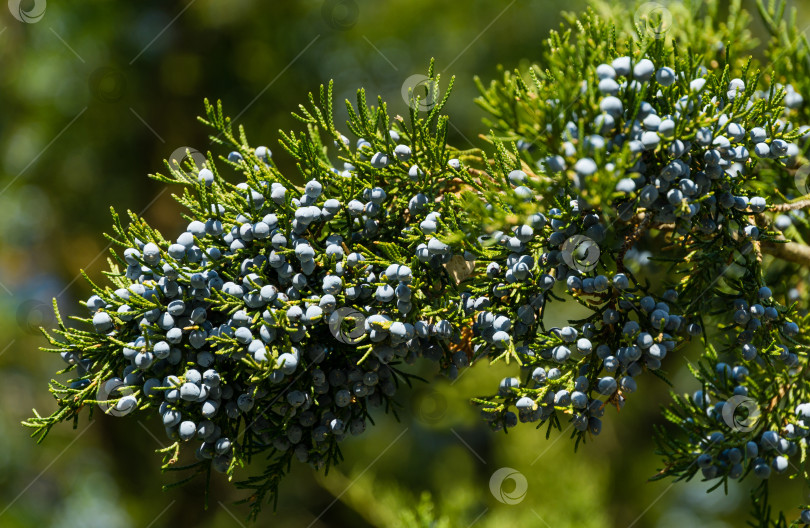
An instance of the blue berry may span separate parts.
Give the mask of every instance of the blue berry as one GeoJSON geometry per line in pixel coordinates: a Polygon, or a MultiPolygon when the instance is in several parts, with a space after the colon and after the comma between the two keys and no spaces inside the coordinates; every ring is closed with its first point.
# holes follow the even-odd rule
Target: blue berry
{"type": "Polygon", "coordinates": [[[112,329],[114,324],[112,318],[108,313],[104,312],[97,312],[92,319],[93,324],[97,332],[101,333],[105,333],[112,329]]]}
{"type": "Polygon", "coordinates": [[[320,182],[313,179],[306,183],[305,190],[306,195],[313,198],[317,198],[321,195],[322,191],[322,186],[320,182]]]}
{"type": "Polygon", "coordinates": [[[665,86],[669,86],[673,84],[676,79],[676,75],[675,71],[671,68],[666,66],[659,69],[655,74],[656,80],[660,85],[665,86]]]}
{"type": "Polygon", "coordinates": [[[799,328],[797,324],[793,322],[786,322],[782,327],[782,331],[786,336],[791,337],[795,337],[799,332],[799,328]]]}
{"type": "Polygon", "coordinates": [[[621,273],[617,273],[613,278],[613,282],[615,287],[621,290],[629,289],[629,280],[625,274],[621,273]]]}
{"type": "Polygon", "coordinates": [[[284,353],[279,355],[276,363],[281,369],[283,373],[288,375],[294,373],[297,368],[298,364],[298,360],[293,354],[289,353],[284,353]]]}
{"type": "Polygon", "coordinates": [[[516,407],[521,411],[526,411],[535,410],[536,406],[535,402],[531,398],[523,396],[516,403],[516,407]]]}
{"type": "Polygon", "coordinates": [[[386,167],[389,163],[389,159],[386,153],[378,152],[372,156],[371,161],[372,166],[376,168],[382,168],[386,167]]]}
{"type": "Polygon", "coordinates": [[[655,67],[653,63],[648,59],[641,59],[633,68],[633,76],[640,81],[644,82],[649,80],[655,72],[655,67]]]}
{"type": "Polygon", "coordinates": [[[613,96],[609,96],[602,99],[600,103],[600,109],[604,112],[613,116],[614,117],[618,117],[622,115],[623,111],[623,104],[621,100],[613,96]]]}
{"type": "Polygon", "coordinates": [[[397,145],[394,150],[395,156],[401,161],[408,161],[411,156],[411,148],[406,145],[397,145]]]}
{"type": "Polygon", "coordinates": [[[596,74],[599,79],[611,78],[612,79],[616,77],[616,72],[612,66],[603,63],[596,67],[596,74]]]}
{"type": "Polygon", "coordinates": [[[618,385],[614,378],[610,377],[603,377],[598,380],[597,385],[597,392],[603,395],[609,395],[613,393],[618,389],[618,385]]]}
{"type": "Polygon", "coordinates": [[[701,92],[704,88],[706,83],[706,79],[702,78],[698,78],[690,81],[690,89],[693,93],[697,93],[701,92]]]}
{"type": "Polygon", "coordinates": [[[612,66],[617,76],[628,76],[631,71],[631,58],[626,56],[622,57],[619,57],[613,60],[612,66]]]}

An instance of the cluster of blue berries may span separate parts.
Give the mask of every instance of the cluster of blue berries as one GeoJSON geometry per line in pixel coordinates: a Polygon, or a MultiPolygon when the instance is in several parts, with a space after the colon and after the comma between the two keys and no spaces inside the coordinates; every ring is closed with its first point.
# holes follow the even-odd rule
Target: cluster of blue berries
{"type": "Polygon", "coordinates": [[[77,415],[86,402],[96,403],[108,414],[122,417],[135,412],[157,415],[172,442],[164,468],[176,462],[181,452],[194,451],[199,465],[229,474],[259,454],[268,456],[263,478],[248,480],[258,502],[275,492],[293,457],[318,469],[340,461],[339,441],[364,432],[373,407],[389,410],[398,387],[412,376],[400,367],[421,357],[437,362],[451,376],[471,361],[460,335],[466,314],[452,298],[459,292],[447,269],[456,254],[469,263],[481,255],[474,243],[451,241],[454,230],[470,231],[458,197],[444,192],[447,186],[476,184],[458,159],[448,155],[443,132],[430,130],[437,125],[419,121],[417,129],[348,123],[359,139],[354,144],[331,127],[320,128],[335,141],[334,158],[307,159],[315,138],[287,136],[281,145],[298,160],[306,160],[303,186],[295,186],[277,170],[269,147],[251,148],[235,138],[215,108],[208,106],[208,121],[236,147],[223,161],[243,175],[244,181],[233,186],[220,175],[211,157],[193,172],[170,167],[171,177],[155,176],[186,187],[178,200],[190,210],[186,229],[170,241],[134,215],[126,229],[115,215],[116,239],[122,250],[114,255],[107,287],[93,285],[94,293],[85,303],[91,315],[83,320],[94,332],[62,326],[49,338],[74,376],[68,385],[51,384],[61,409],[48,418],[36,417],[27,423],[45,433],[52,423],[77,415]]]}
{"type": "MultiPolygon", "coordinates": [[[[459,332],[442,314],[453,312],[431,304],[429,288],[441,280],[441,265],[449,260],[449,246],[433,236],[440,218],[453,216],[446,206],[428,208],[429,196],[419,191],[409,200],[410,220],[397,226],[391,219],[401,217],[403,203],[391,201],[382,187],[357,185],[354,197],[325,178],[308,180],[303,190],[277,182],[241,183],[216,203],[217,191],[228,186],[209,168],[200,169],[195,187],[212,199],[206,214],[190,222],[175,242],[132,238],[134,244],[123,251],[124,272],[116,278],[120,287],[93,295],[86,303],[92,314],[91,323],[106,345],[122,342],[112,350],[115,377],[104,382],[119,385],[112,414],[123,415],[134,409],[155,408],[170,439],[196,443],[199,460],[213,460],[214,469],[227,471],[233,459],[233,450],[257,442],[318,466],[326,464],[330,441],[365,430],[368,406],[378,406],[396,393],[394,363],[423,356],[439,361],[446,354],[440,346],[459,332]],[[399,260],[377,242],[393,245],[397,251],[410,247],[399,260]],[[430,311],[430,319],[408,316],[430,311]],[[416,277],[409,264],[420,266],[416,277]]],[[[360,138],[354,156],[415,186],[412,167],[410,146],[399,142],[390,154],[372,151],[370,141],[360,138]]],[[[244,170],[270,171],[270,150],[261,146],[250,152],[232,151],[227,160],[244,170]]],[[[348,162],[333,177],[360,180],[357,169],[348,162]]],[[[92,372],[92,359],[83,357],[84,373],[92,372]]],[[[73,385],[78,389],[90,383],[90,375],[73,385]]],[[[399,141],[399,133],[390,130],[389,140],[399,141]]],[[[64,359],[76,362],[72,351],[64,359]]],[[[451,160],[446,171],[453,173],[451,160]]]]}
{"type": "MultiPolygon", "coordinates": [[[[484,417],[497,429],[512,427],[519,422],[567,421],[576,430],[598,435],[606,402],[620,406],[637,387],[636,377],[646,370],[659,370],[665,356],[696,337],[704,337],[703,315],[695,304],[686,314],[677,299],[688,283],[664,291],[649,289],[620,264],[615,272],[611,238],[634,244],[637,231],[664,228],[683,238],[683,247],[723,240],[729,256],[745,264],[751,257],[752,244],[766,234],[768,202],[760,196],[748,194],[745,183],[762,162],[784,167],[799,154],[799,145],[782,137],[807,138],[806,127],[797,136],[792,124],[779,119],[773,127],[761,97],[740,78],[731,79],[722,90],[707,84],[715,79],[702,65],[690,73],[654,64],[652,58],[622,57],[594,67],[595,89],[593,108],[586,103],[563,107],[560,100],[529,97],[547,108],[542,115],[558,116],[558,121],[545,123],[548,140],[539,145],[524,137],[517,148],[536,160],[537,172],[531,175],[525,168],[502,170],[516,200],[535,204],[526,224],[515,226],[510,234],[493,234],[503,253],[485,268],[491,283],[475,290],[489,295],[467,297],[464,309],[473,319],[478,349],[509,349],[522,365],[522,377],[503,378],[496,395],[478,399],[484,417]],[[563,283],[568,294],[595,313],[579,326],[545,329],[540,325],[542,314],[557,298],[553,292],[556,283],[563,283]],[[589,190],[612,181],[612,201],[592,205],[589,190]],[[728,225],[738,230],[726,242],[728,225]],[[563,131],[557,143],[552,133],[563,131]]],[[[734,301],[733,324],[739,329],[733,338],[743,362],[729,370],[729,379],[744,380],[760,345],[787,368],[797,366],[799,357],[788,341],[798,335],[798,326],[760,280],[750,299],[734,301]],[[785,343],[774,343],[773,335],[781,335],[785,343]]],[[[728,265],[707,254],[704,271],[717,270],[704,287],[711,288],[721,278],[740,279],[746,270],[739,264],[728,265]]],[[[491,211],[500,206],[510,213],[515,208],[498,202],[487,204],[491,211]]],[[[793,91],[790,108],[801,104],[801,97],[793,91]]],[[[738,291],[749,298],[750,288],[738,291]]],[[[718,409],[714,420],[723,420],[718,409]]]]}
{"type": "MultiPolygon", "coordinates": [[[[784,429],[759,431],[757,439],[746,439],[739,428],[721,433],[731,407],[755,389],[747,384],[753,372],[778,366],[787,373],[799,363],[798,326],[757,274],[748,272],[757,242],[773,240],[767,201],[745,185],[761,164],[781,167],[799,154],[798,140],[808,134],[770,116],[774,107],[741,78],[718,84],[705,68],[655,66],[655,57],[623,57],[592,67],[593,86],[583,85],[583,103],[569,109],[553,98],[530,97],[553,122],[542,123],[550,137],[540,145],[522,138],[513,157],[501,154],[490,164],[445,146],[447,120],[436,116],[393,124],[383,108],[349,113],[354,142],[333,128],[325,102],[300,116],[309,126],[308,134],[285,136],[282,145],[299,163],[304,185],[296,186],[279,172],[267,147],[251,148],[233,135],[228,122],[209,105],[208,121],[237,148],[224,161],[244,176],[244,182],[232,186],[217,171],[212,158],[192,176],[176,170],[170,180],[185,185],[190,224],[172,243],[135,217],[128,229],[116,229],[123,252],[109,274],[112,287],[96,287],[87,304],[94,333],[64,328],[51,341],[77,376],[67,388],[54,390],[61,405],[77,414],[82,400],[94,400],[115,416],[143,410],[157,414],[176,447],[191,445],[199,461],[227,474],[256,454],[268,454],[267,489],[273,490],[292,457],[320,468],[339,460],[338,441],[363,432],[373,407],[389,407],[399,385],[410,376],[399,366],[425,357],[451,378],[479,358],[511,358],[520,364],[520,375],[503,378],[494,393],[474,399],[492,430],[504,430],[526,421],[570,426],[579,440],[600,434],[607,404],[622,408],[644,371],[660,371],[667,356],[708,333],[694,289],[715,293],[718,280],[735,311],[722,328],[731,342],[728,363],[715,361],[705,380],[709,386],[688,403],[701,411],[680,469],[696,464],[705,478],[741,477],[747,464],[760,478],[786,470],[806,436],[804,406],[784,429]],[[674,268],[684,279],[658,289],[638,279],[624,263],[637,241],[653,229],[668,233],[694,256],[674,268]],[[572,299],[591,311],[587,318],[559,327],[546,327],[544,315],[572,299]],[[486,212],[484,219],[466,213],[471,199],[486,212]],[[701,250],[720,241],[721,257],[701,250]],[[489,226],[497,218],[510,218],[508,225],[489,226]],[[322,135],[335,146],[325,149],[322,135]]],[[[802,105],[801,96],[793,91],[790,105],[802,105]]]]}
{"type": "MultiPolygon", "coordinates": [[[[790,458],[799,454],[801,446],[810,432],[805,425],[802,404],[797,409],[796,414],[798,422],[786,425],[784,436],[773,430],[765,430],[753,439],[746,441],[727,436],[718,430],[699,439],[694,439],[694,461],[705,479],[709,480],[721,477],[740,479],[749,467],[758,479],[768,479],[773,473],[780,474],[787,472],[791,466],[790,458]]],[[[693,396],[694,405],[706,410],[707,415],[720,424],[730,425],[731,430],[740,429],[740,422],[732,422],[729,418],[733,412],[739,414],[739,409],[724,411],[724,407],[737,405],[737,400],[720,401],[712,406],[710,398],[701,391],[697,391],[693,396]]],[[[751,415],[743,420],[744,424],[756,422],[756,410],[745,408],[751,415]]],[[[738,396],[747,394],[744,385],[737,385],[734,394],[738,396]]],[[[737,375],[745,377],[747,373],[737,375]]],[[[721,368],[729,368],[726,364],[721,368]]]]}
{"type": "Polygon", "coordinates": [[[807,438],[810,433],[810,404],[799,403],[788,420],[779,424],[775,431],[767,420],[767,414],[777,404],[775,399],[769,408],[761,408],[756,397],[761,389],[755,380],[761,379],[761,372],[771,372],[781,367],[788,383],[795,383],[801,347],[795,340],[799,333],[799,325],[790,321],[780,321],[783,308],[774,302],[770,288],[762,286],[755,294],[755,303],[750,305],[742,298],[733,300],[732,322],[725,327],[729,344],[725,349],[726,356],[735,358],[735,364],[718,361],[713,364],[713,369],[701,373],[706,388],[695,392],[691,398],[691,405],[698,410],[698,419],[682,412],[676,414],[678,418],[689,430],[693,450],[678,463],[688,468],[696,463],[705,479],[725,478],[740,479],[749,469],[760,479],[768,479],[773,473],[781,474],[797,467],[789,461],[807,447],[807,438]]]}
{"type": "MultiPolygon", "coordinates": [[[[694,77],[665,66],[656,69],[651,59],[642,58],[634,64],[630,57],[619,57],[610,64],[601,64],[595,68],[600,96],[599,112],[586,127],[594,132],[580,139],[578,125],[574,120],[566,122],[561,154],[552,155],[538,162],[540,169],[555,172],[567,169],[566,159],[574,158],[575,183],[581,188],[600,168],[591,155],[621,158],[629,150],[633,163],[622,177],[616,168],[616,162],[607,161],[600,169],[617,178],[615,191],[626,200],[616,203],[616,209],[622,220],[629,220],[640,211],[650,214],[653,223],[665,224],[678,222],[677,231],[685,235],[694,224],[706,235],[718,230],[718,214],[738,218],[731,211],[759,214],[766,210],[767,202],[760,196],[734,195],[734,182],[747,175],[756,162],[763,159],[789,161],[799,154],[798,144],[780,139],[794,127],[780,120],[770,133],[765,128],[766,116],[752,116],[756,95],[752,94],[742,103],[747,90],[745,82],[738,78],[730,80],[725,96],[705,96],[708,70],[701,66],[694,77]],[[575,147],[574,142],[584,145],[587,156],[576,158],[582,150],[575,147]],[[678,100],[671,110],[667,104],[672,99],[678,100]],[[729,116],[729,104],[736,112],[729,116]]],[[[759,228],[754,224],[746,223],[740,227],[746,238],[759,238],[759,228]]],[[[794,92],[793,103],[800,104],[802,99],[794,92]]]]}

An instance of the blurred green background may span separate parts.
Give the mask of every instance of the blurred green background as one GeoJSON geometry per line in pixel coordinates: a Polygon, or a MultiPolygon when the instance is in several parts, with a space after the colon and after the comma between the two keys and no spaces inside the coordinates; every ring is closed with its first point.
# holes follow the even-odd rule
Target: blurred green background
{"type": "MultiPolygon", "coordinates": [[[[560,10],[583,10],[583,0],[440,3],[425,0],[260,2],[253,0],[171,2],[89,0],[72,3],[50,2],[36,23],[21,23],[0,5],[0,402],[0,527],[242,527],[247,509],[233,503],[241,496],[227,482],[214,478],[208,511],[203,509],[201,483],[163,493],[159,488],[175,476],[160,474],[156,450],[164,440],[162,428],[152,420],[102,416],[57,428],[37,447],[20,425],[34,407],[49,414],[54,405],[46,390],[49,377],[63,362],[37,349],[45,343],[35,328],[53,323],[49,300],[55,297],[65,314],[76,313],[76,302],[90,291],[77,274],[81,268],[98,281],[106,264],[104,231],[110,227],[109,207],[134,210],[172,237],[182,224],[170,190],[148,178],[178,148],[210,149],[207,130],[196,121],[204,97],[223,100],[227,112],[245,126],[252,143],[272,146],[281,169],[294,170],[277,145],[278,131],[298,127],[290,114],[318,84],[335,78],[338,99],[353,98],[357,86],[386,97],[393,112],[405,113],[401,87],[409,75],[425,73],[431,56],[442,74],[456,76],[456,92],[446,110],[452,117],[454,146],[480,145],[482,112],[474,105],[473,75],[494,78],[499,62],[511,69],[537,56],[546,33],[561,22],[560,10]]],[[[364,436],[345,441],[345,463],[322,478],[305,466],[296,466],[282,489],[277,514],[269,507],[257,526],[324,527],[418,525],[421,513],[430,509],[449,526],[650,527],[700,526],[713,528],[741,526],[748,506],[745,487],[731,486],[728,497],[705,494],[705,483],[646,482],[658,468],[651,436],[669,388],[653,376],[641,378],[639,392],[620,414],[609,410],[602,435],[575,454],[567,437],[521,426],[508,435],[490,433],[467,402],[470,396],[489,391],[506,370],[477,365],[452,385],[425,366],[420,373],[435,383],[401,393],[400,423],[384,415],[364,436]],[[516,468],[528,481],[527,495],[517,506],[499,503],[490,491],[489,478],[500,467],[516,468]]],[[[775,494],[789,508],[805,499],[807,491],[792,485],[775,494]]],[[[684,356],[669,359],[667,366],[674,382],[689,380],[684,356]]],[[[26,12],[36,13],[46,2],[11,0],[26,12]]]]}

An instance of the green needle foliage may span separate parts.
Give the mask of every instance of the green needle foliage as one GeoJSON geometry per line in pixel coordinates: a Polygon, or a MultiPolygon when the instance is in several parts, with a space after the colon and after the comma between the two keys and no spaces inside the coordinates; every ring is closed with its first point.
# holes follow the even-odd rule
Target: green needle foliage
{"type": "MultiPolygon", "coordinates": [[[[676,386],[658,438],[663,466],[655,478],[704,479],[723,489],[731,480],[754,479],[753,526],[797,526],[810,520],[810,511],[771,512],[767,484],[782,475],[805,480],[810,407],[806,384],[808,293],[803,280],[810,262],[806,152],[809,114],[801,94],[810,94],[810,46],[785,18],[784,2],[759,3],[759,14],[774,37],[760,57],[748,30],[751,18],[739,5],[708,1],[653,10],[645,3],[632,20],[602,1],[548,37],[537,65],[509,72],[487,85],[480,81],[478,104],[488,112],[488,150],[458,150],[447,144],[448,116],[441,114],[454,82],[443,88],[430,65],[427,99],[413,92],[407,117],[391,116],[384,100],[371,107],[360,89],[345,126],[333,123],[332,85],[325,86],[295,113],[305,130],[281,133],[281,147],[296,161],[299,176],[281,175],[268,148],[251,146],[242,127],[235,131],[220,106],[207,103],[204,122],[229,155],[179,166],[153,178],[181,186],[188,228],[172,243],[131,212],[127,227],[114,212],[114,244],[106,286],[91,283],[90,316],[45,332],[54,353],[62,354],[71,380],[50,382],[59,410],[24,422],[41,441],[53,426],[97,405],[110,414],[146,413],[159,416],[174,443],[164,450],[164,469],[210,474],[213,467],[246,490],[254,519],[266,502],[273,502],[294,458],[324,470],[341,461],[340,439],[363,432],[375,406],[395,413],[397,388],[414,380],[406,365],[426,357],[451,379],[473,362],[515,364],[515,375],[473,400],[492,429],[507,431],[521,422],[571,436],[576,445],[599,436],[604,413],[633,399],[638,375],[653,374],[668,384],[667,364],[690,348],[702,351],[690,369],[701,389],[689,395],[676,386]],[[563,303],[578,302],[588,315],[558,328],[550,322],[563,303]],[[238,185],[217,164],[241,176],[238,185]],[[241,477],[242,469],[259,468],[255,476],[241,477]]],[[[419,519],[432,516],[427,506],[416,511],[419,519]]]]}

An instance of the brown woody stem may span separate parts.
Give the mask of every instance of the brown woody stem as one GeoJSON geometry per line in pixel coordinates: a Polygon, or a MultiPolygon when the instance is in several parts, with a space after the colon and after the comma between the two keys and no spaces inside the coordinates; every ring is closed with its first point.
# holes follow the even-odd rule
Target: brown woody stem
{"type": "Polygon", "coordinates": [[[777,212],[781,212],[793,210],[802,209],[810,207],[810,199],[804,199],[799,201],[791,203],[779,204],[771,206],[770,210],[777,212]]]}
{"type": "Polygon", "coordinates": [[[762,252],[779,258],[805,266],[810,267],[810,246],[793,242],[778,243],[762,241],[761,246],[762,252]]]}

